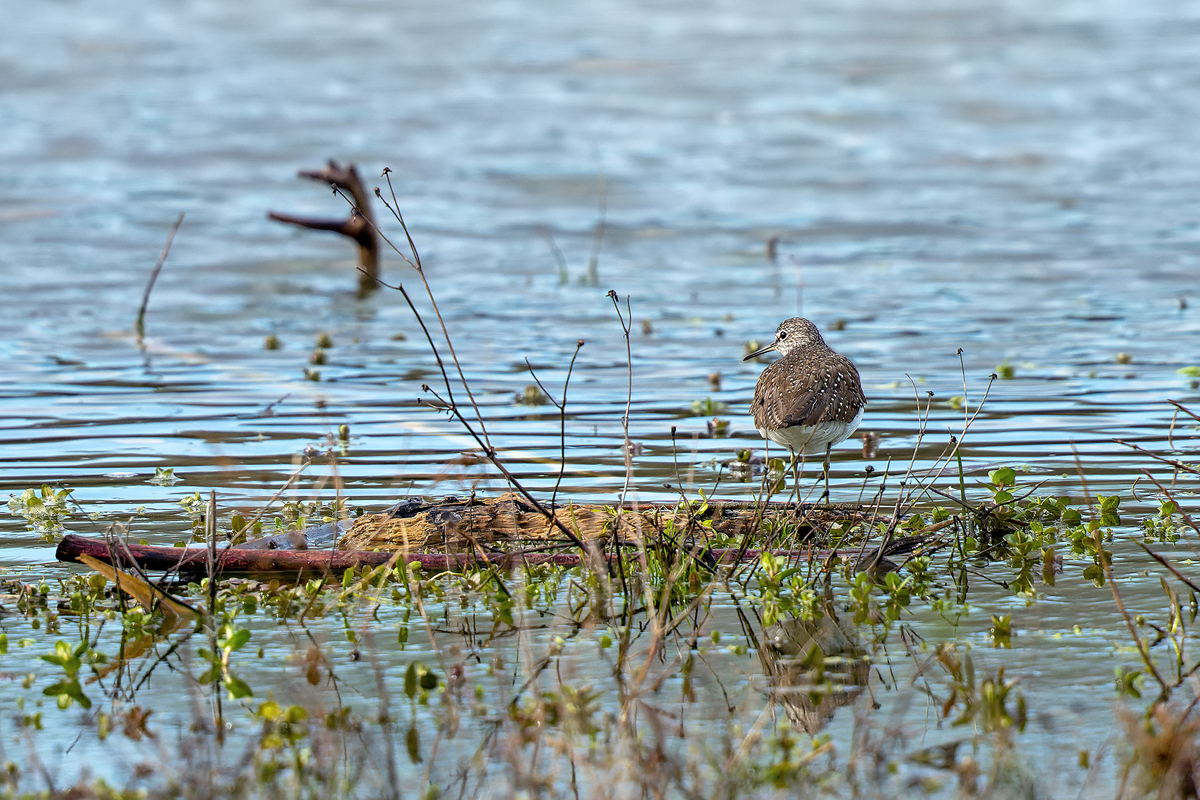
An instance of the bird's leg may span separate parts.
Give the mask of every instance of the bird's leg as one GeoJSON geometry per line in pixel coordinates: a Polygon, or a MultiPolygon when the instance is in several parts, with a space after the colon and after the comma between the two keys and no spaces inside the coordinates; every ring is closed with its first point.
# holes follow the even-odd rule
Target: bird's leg
{"type": "Polygon", "coordinates": [[[791,455],[791,469],[793,476],[795,495],[798,503],[800,500],[800,488],[799,457],[795,450],[789,447],[789,451],[791,455]]]}
{"type": "Polygon", "coordinates": [[[829,475],[831,459],[831,443],[826,448],[826,450],[823,464],[824,486],[825,484],[824,492],[821,498],[823,502],[828,500],[829,496],[829,475]]]}

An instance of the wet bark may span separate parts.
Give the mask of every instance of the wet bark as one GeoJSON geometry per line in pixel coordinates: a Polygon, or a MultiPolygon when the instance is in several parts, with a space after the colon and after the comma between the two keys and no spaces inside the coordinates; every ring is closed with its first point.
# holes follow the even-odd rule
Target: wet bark
{"type": "MultiPolygon", "coordinates": [[[[459,570],[485,564],[509,568],[525,564],[551,564],[568,567],[582,564],[581,555],[545,518],[512,493],[484,501],[449,497],[435,503],[413,498],[380,514],[362,514],[330,549],[285,549],[287,537],[267,537],[247,547],[218,549],[215,566],[220,573],[307,573],[338,572],[357,567],[416,562],[429,571],[459,570]]],[[[778,502],[760,508],[752,503],[711,501],[701,508],[644,504],[637,510],[627,508],[618,516],[614,507],[570,504],[553,511],[585,541],[599,543],[612,563],[618,550],[632,551],[639,544],[687,551],[704,564],[732,563],[737,557],[737,548],[709,548],[712,536],[740,537],[749,530],[759,543],[765,522],[784,514],[794,524],[800,519],[800,537],[836,522],[851,523],[869,522],[871,517],[852,504],[796,507],[778,502]]],[[[175,572],[191,575],[209,572],[209,549],[120,544],[69,534],[57,545],[57,559],[74,562],[83,554],[127,568],[175,572]]],[[[884,555],[907,556],[930,541],[945,522],[917,536],[896,538],[887,547],[884,555]]],[[[830,553],[815,546],[811,549],[772,550],[778,557],[825,559],[830,553]]],[[[877,550],[867,550],[858,564],[874,565],[877,550]]],[[[741,561],[759,559],[762,549],[746,549],[741,561]]],[[[859,557],[859,547],[843,552],[846,557],[859,557]]],[[[881,559],[882,572],[896,567],[881,559]]]]}
{"type": "Polygon", "coordinates": [[[299,171],[299,176],[323,182],[349,193],[354,205],[347,220],[304,217],[270,211],[268,217],[274,220],[311,229],[336,232],[354,240],[358,246],[359,266],[358,278],[359,296],[364,297],[376,288],[379,275],[379,240],[372,215],[370,198],[354,164],[343,166],[331,159],[325,169],[314,171],[299,171]]]}

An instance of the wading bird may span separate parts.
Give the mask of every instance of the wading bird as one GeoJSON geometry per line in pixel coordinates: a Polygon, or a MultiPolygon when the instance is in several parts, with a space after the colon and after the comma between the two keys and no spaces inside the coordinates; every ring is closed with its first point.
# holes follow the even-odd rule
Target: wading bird
{"type": "Polygon", "coordinates": [[[821,500],[827,499],[829,494],[830,449],[851,435],[861,422],[866,404],[857,370],[849,359],[836,353],[827,346],[816,326],[807,319],[796,317],[779,324],[773,343],[744,356],[744,362],[775,349],[782,357],[765,368],[757,383],[751,408],[756,428],[764,437],[788,448],[794,457],[823,454],[825,490],[821,500]]]}

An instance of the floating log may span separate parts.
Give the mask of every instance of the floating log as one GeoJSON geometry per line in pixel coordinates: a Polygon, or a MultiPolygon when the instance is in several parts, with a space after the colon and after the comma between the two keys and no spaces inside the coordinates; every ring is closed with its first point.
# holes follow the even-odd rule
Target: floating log
{"type": "MultiPolygon", "coordinates": [[[[217,553],[218,570],[222,573],[271,573],[341,572],[348,569],[386,564],[398,555],[394,552],[353,550],[261,550],[222,548],[217,553]]],[[[141,545],[121,545],[114,549],[121,566],[132,567],[131,559],[143,569],[154,571],[176,571],[186,574],[207,574],[209,553],[206,547],[176,547],[141,545]]],[[[56,552],[57,560],[71,562],[78,561],[80,555],[88,555],[107,563],[113,562],[109,543],[104,540],[69,534],[59,542],[56,552]]],[[[481,563],[481,559],[470,554],[443,554],[405,553],[396,558],[396,563],[417,562],[426,570],[444,571],[481,563]]],[[[524,557],[528,563],[551,563],[569,566],[579,565],[579,556],[572,554],[530,554],[524,557]]],[[[501,563],[510,554],[491,554],[487,560],[491,563],[501,563]]]]}
{"type": "MultiPolygon", "coordinates": [[[[585,560],[547,518],[512,493],[485,500],[448,497],[435,503],[414,497],[380,514],[368,514],[307,530],[308,540],[294,533],[263,538],[237,547],[222,547],[215,552],[218,573],[321,573],[394,563],[419,563],[425,570],[437,572],[489,565],[507,569],[522,565],[578,566],[585,560]],[[550,553],[557,546],[571,549],[550,553]]],[[[707,549],[703,544],[716,534],[738,540],[749,533],[753,542],[762,530],[772,530],[784,523],[795,526],[790,536],[818,534],[819,543],[832,525],[869,527],[888,518],[865,513],[855,504],[800,505],[709,500],[702,506],[642,504],[638,509],[569,504],[553,509],[557,519],[613,562],[617,547],[629,551],[639,540],[657,546],[693,549],[705,564],[734,563],[738,549],[707,549]]],[[[58,545],[56,556],[60,561],[76,562],[83,554],[120,567],[203,576],[209,572],[208,548],[113,544],[104,540],[69,534],[58,545]]],[[[883,555],[908,555],[930,537],[920,535],[893,539],[883,555]]],[[[790,558],[827,557],[827,550],[773,550],[774,555],[790,558]]],[[[742,561],[759,559],[763,551],[749,548],[742,553],[742,561]]],[[[866,553],[859,564],[876,565],[876,550],[866,553]]],[[[930,535],[950,524],[945,521],[917,533],[930,535]]]]}
{"type": "MultiPolygon", "coordinates": [[[[424,570],[434,572],[455,571],[487,565],[508,569],[524,565],[579,566],[585,560],[577,553],[531,553],[522,551],[476,555],[465,554],[393,553],[377,551],[249,550],[221,549],[216,557],[220,575],[243,574],[283,574],[294,575],[338,572],[366,566],[380,566],[395,560],[395,564],[418,563],[424,570]]],[[[69,534],[60,541],[55,554],[58,561],[79,562],[84,555],[110,565],[115,560],[119,566],[147,571],[167,571],[189,576],[202,576],[208,573],[208,550],[201,547],[183,548],[142,545],[122,545],[111,549],[108,541],[69,534]]],[[[930,534],[894,539],[885,550],[885,556],[899,557],[913,554],[932,542],[930,534]]],[[[878,547],[865,552],[855,565],[855,572],[877,568],[881,572],[895,571],[898,566],[887,558],[877,559],[878,547]]],[[[736,563],[739,551],[732,547],[698,554],[700,561],[711,565],[736,563]]],[[[790,559],[824,559],[832,554],[826,550],[792,550],[770,550],[774,556],[790,559]]],[[[741,555],[741,562],[758,561],[764,550],[747,549],[741,555]]],[[[605,558],[611,564],[617,557],[608,553],[605,558]]]]}
{"type": "MultiPolygon", "coordinates": [[[[584,559],[577,553],[535,553],[519,552],[476,554],[464,553],[457,554],[405,553],[352,550],[252,550],[224,548],[216,552],[219,573],[310,573],[337,572],[365,566],[381,566],[395,559],[396,564],[419,563],[424,570],[438,572],[488,564],[507,569],[522,565],[549,564],[566,567],[579,566],[584,559]]],[[[56,556],[59,561],[79,562],[81,556],[89,556],[107,564],[113,563],[115,552],[118,565],[129,569],[135,566],[148,571],[173,571],[188,575],[207,574],[209,568],[207,547],[176,547],[120,544],[112,548],[106,540],[68,534],[58,544],[56,556]]],[[[733,563],[737,555],[737,549],[717,549],[708,553],[715,563],[733,563]]],[[[811,553],[823,557],[828,553],[802,550],[779,550],[776,555],[786,557],[808,557],[811,553]]],[[[742,557],[743,561],[757,560],[762,550],[747,549],[742,557]]]]}

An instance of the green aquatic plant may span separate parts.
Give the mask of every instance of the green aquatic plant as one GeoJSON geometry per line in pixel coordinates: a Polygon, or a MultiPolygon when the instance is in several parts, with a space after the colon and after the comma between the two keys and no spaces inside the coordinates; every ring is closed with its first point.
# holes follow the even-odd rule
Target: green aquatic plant
{"type": "Polygon", "coordinates": [[[1162,499],[1156,515],[1144,519],[1142,523],[1143,529],[1143,539],[1146,544],[1153,544],[1157,543],[1172,544],[1178,542],[1182,535],[1186,524],[1184,516],[1173,499],[1162,499]]]}
{"type": "Polygon", "coordinates": [[[534,384],[527,385],[522,393],[516,394],[515,403],[523,405],[536,406],[545,405],[550,403],[550,399],[541,389],[538,385],[534,384]]]}
{"type": "Polygon", "coordinates": [[[78,674],[83,665],[84,659],[88,659],[90,663],[99,664],[105,663],[106,658],[92,651],[87,640],[83,640],[73,648],[64,641],[57,642],[53,653],[40,656],[43,661],[61,667],[64,674],[57,682],[45,688],[41,694],[54,698],[59,709],[68,709],[72,703],[77,703],[85,709],[91,709],[92,702],[83,691],[78,674]]]}
{"type": "Polygon", "coordinates": [[[251,637],[251,631],[244,629],[238,629],[227,623],[219,630],[216,641],[217,648],[215,652],[202,647],[197,649],[197,655],[209,664],[209,668],[198,677],[198,682],[204,686],[219,681],[225,686],[231,700],[253,697],[253,690],[244,680],[233,674],[229,665],[232,654],[246,645],[251,637]]]}
{"type": "Polygon", "coordinates": [[[45,484],[38,490],[29,487],[19,495],[10,496],[7,504],[10,512],[25,519],[27,528],[39,533],[44,541],[54,541],[64,533],[64,524],[71,516],[70,496],[73,490],[67,488],[57,489],[45,484]]]}
{"type": "MultiPolygon", "coordinates": [[[[880,648],[904,641],[915,614],[944,600],[948,548],[916,556],[882,576],[860,571],[846,584],[841,576],[854,558],[820,563],[765,552],[750,577],[727,585],[728,573],[712,573],[668,543],[685,531],[684,520],[706,518],[712,503],[705,495],[681,504],[663,525],[664,546],[647,547],[650,573],[641,574],[637,555],[612,568],[632,581],[627,590],[615,586],[616,597],[637,607],[648,589],[655,605],[588,632],[603,599],[585,569],[542,566],[499,577],[485,568],[430,576],[414,565],[348,570],[335,579],[318,577],[297,581],[219,581],[211,604],[216,646],[191,649],[182,633],[161,649],[168,663],[183,671],[193,662],[198,683],[218,687],[226,705],[222,718],[244,751],[256,788],[247,796],[266,796],[297,780],[326,780],[337,771],[320,755],[329,736],[355,758],[370,758],[383,773],[354,771],[345,790],[367,794],[383,778],[387,736],[394,730],[397,761],[429,776],[419,791],[445,784],[449,761],[442,751],[451,737],[477,736],[461,719],[480,720],[492,733],[480,742],[479,776],[504,761],[506,752],[547,754],[541,770],[574,769],[581,786],[597,781],[659,782],[665,764],[708,793],[721,785],[737,794],[800,787],[818,776],[828,786],[844,786],[843,753],[827,735],[803,733],[786,722],[730,744],[743,755],[726,763],[718,738],[693,761],[685,744],[698,735],[691,728],[667,738],[657,754],[651,719],[665,712],[690,719],[692,706],[713,690],[708,674],[723,660],[740,664],[764,645],[727,631],[694,625],[708,616],[711,603],[736,603],[759,614],[756,625],[819,624],[831,610],[826,591],[860,623],[876,631],[867,644],[880,648]],[[488,669],[459,677],[455,660],[442,667],[423,654],[385,675],[381,691],[409,701],[408,720],[332,702],[332,686],[347,687],[349,665],[385,655],[378,623],[398,632],[389,647],[409,647],[432,626],[438,639],[475,619],[488,620],[481,632],[496,639],[480,652],[488,669]],[[319,694],[298,696],[282,672],[266,682],[251,677],[257,658],[253,618],[267,617],[302,641],[291,660],[295,679],[319,694]],[[571,677],[579,635],[615,667],[613,684],[571,677]],[[498,643],[510,636],[537,637],[533,661],[513,689],[513,667],[501,658],[498,643]],[[643,710],[634,735],[622,720],[622,696],[643,710]],[[320,634],[332,624],[345,632],[343,648],[320,634]],[[541,634],[537,620],[555,618],[572,621],[541,634]],[[646,651],[658,666],[638,683],[646,651]],[[642,686],[670,687],[679,705],[667,704],[663,687],[649,692],[642,686]],[[185,650],[198,656],[191,663],[179,657],[185,650]]],[[[976,745],[1016,741],[1026,718],[1020,687],[998,667],[978,671],[969,652],[954,643],[931,646],[948,684],[931,703],[950,730],[975,729],[976,745]]],[[[1025,522],[994,547],[1007,555],[986,567],[994,575],[1034,570],[1012,562],[1021,553],[1040,566],[1041,540],[1074,509],[1056,497],[1025,494],[1015,474],[999,473],[988,484],[992,501],[998,498],[1025,522]]],[[[135,638],[155,619],[140,609],[125,610],[83,578],[71,585],[72,609],[95,618],[113,614],[135,638]]],[[[815,697],[826,691],[844,657],[811,649],[798,659],[815,697]]],[[[141,689],[137,715],[130,704],[96,717],[85,736],[122,727],[121,713],[145,720],[149,695],[141,689]]],[[[908,536],[938,523],[968,520],[935,506],[903,523],[908,536]]],[[[963,753],[923,762],[922,780],[968,768],[963,753]]],[[[998,646],[1017,628],[1016,612],[992,615],[990,638],[998,646]]],[[[98,702],[82,680],[89,659],[64,643],[64,664],[74,668],[83,696],[98,702]]],[[[54,703],[80,704],[66,679],[37,684],[57,687],[54,703]]],[[[894,744],[885,760],[914,781],[904,749],[894,744]]],[[[27,705],[28,731],[57,724],[27,705]]],[[[26,608],[42,616],[55,605],[33,600],[53,597],[36,590],[26,608]]],[[[134,685],[157,657],[125,665],[134,685]]],[[[846,549],[873,529],[839,528],[846,549]]],[[[211,584],[206,577],[187,588],[190,597],[209,598],[211,584]]],[[[1110,500],[1097,522],[1112,522],[1120,504],[1110,500]]],[[[1137,690],[1141,681],[1127,672],[1124,686],[1137,690]]],[[[222,781],[239,774],[232,765],[222,768],[222,781]]],[[[868,736],[857,746],[886,748],[868,736]]],[[[112,655],[111,638],[94,650],[112,655]]],[[[162,764],[160,770],[184,770],[183,764],[162,764]]],[[[976,571],[985,568],[980,555],[973,556],[976,571]]]]}
{"type": "Polygon", "coordinates": [[[1006,649],[1011,648],[1011,639],[1013,632],[1011,621],[1011,615],[998,615],[992,614],[991,619],[992,624],[989,629],[989,633],[991,638],[993,647],[1002,648],[1006,649]]]}
{"type": "Polygon", "coordinates": [[[159,486],[172,486],[177,483],[182,482],[182,479],[174,476],[174,468],[170,468],[156,467],[154,476],[147,481],[148,484],[159,486]]]}
{"type": "Polygon", "coordinates": [[[693,401],[691,405],[691,413],[695,416],[704,416],[713,417],[728,410],[728,406],[725,402],[715,401],[710,397],[703,400],[693,401]]]}

